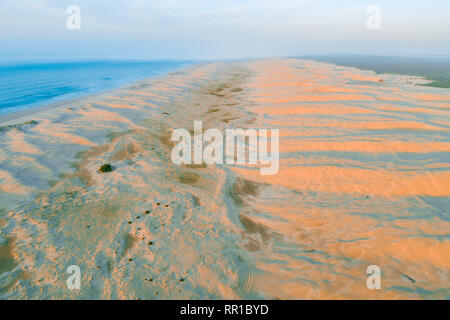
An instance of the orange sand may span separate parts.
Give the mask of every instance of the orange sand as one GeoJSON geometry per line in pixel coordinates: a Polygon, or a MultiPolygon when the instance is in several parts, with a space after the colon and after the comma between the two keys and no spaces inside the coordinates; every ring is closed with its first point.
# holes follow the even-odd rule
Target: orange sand
{"type": "Polygon", "coordinates": [[[447,90],[396,83],[395,76],[386,77],[384,84],[374,72],[297,59],[267,59],[258,61],[203,64],[97,97],[29,115],[16,123],[35,120],[36,124],[2,133],[0,156],[0,237],[13,240],[0,243],[2,282],[0,298],[39,299],[240,299],[423,299],[448,297],[450,285],[450,217],[449,213],[450,181],[450,94],[447,90]],[[280,169],[275,176],[262,176],[257,165],[176,166],[170,160],[170,132],[176,128],[192,129],[193,120],[203,120],[204,128],[280,128],[280,169]],[[66,288],[66,268],[73,264],[80,265],[82,272],[82,289],[71,291],[66,288]],[[368,265],[378,265],[382,271],[381,290],[369,290],[366,285],[368,265]],[[112,163],[114,171],[101,174],[97,169],[105,163],[112,163]]]}

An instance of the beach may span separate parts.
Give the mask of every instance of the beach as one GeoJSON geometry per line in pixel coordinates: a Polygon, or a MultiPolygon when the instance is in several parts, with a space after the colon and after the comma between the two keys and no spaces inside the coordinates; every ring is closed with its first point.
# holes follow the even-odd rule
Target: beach
{"type": "Polygon", "coordinates": [[[444,299],[450,296],[450,238],[450,90],[421,86],[425,79],[388,75],[315,61],[290,58],[274,58],[248,61],[204,63],[139,82],[134,85],[82,99],[76,99],[0,118],[0,299],[444,299]],[[171,160],[171,132],[179,127],[192,131],[196,120],[202,120],[204,130],[211,128],[279,129],[280,164],[276,175],[261,175],[258,165],[197,164],[176,166],[171,160]],[[381,290],[370,290],[367,286],[367,267],[377,265],[382,271],[381,290]],[[72,265],[80,266],[81,290],[68,290],[66,269],[72,265]],[[105,163],[112,164],[112,172],[98,172],[105,163]]]}

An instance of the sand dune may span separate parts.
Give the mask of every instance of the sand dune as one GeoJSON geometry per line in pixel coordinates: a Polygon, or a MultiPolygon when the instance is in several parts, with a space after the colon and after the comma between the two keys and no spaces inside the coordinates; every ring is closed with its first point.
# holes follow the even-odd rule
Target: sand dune
{"type": "Polygon", "coordinates": [[[385,77],[384,84],[374,72],[297,59],[267,59],[248,62],[202,64],[109,93],[26,114],[2,124],[15,126],[0,132],[0,297],[38,299],[184,299],[215,298],[346,299],[447,298],[449,293],[450,167],[449,112],[450,94],[447,90],[397,83],[394,76],[385,77]],[[172,129],[179,128],[192,130],[194,120],[203,120],[203,128],[280,128],[280,171],[274,176],[261,176],[257,166],[235,165],[174,165],[170,159],[172,129]],[[373,264],[380,266],[382,273],[382,290],[369,290],[366,286],[366,267],[373,264]],[[68,291],[66,268],[77,264],[81,270],[81,290],[68,291]],[[113,172],[102,173],[97,170],[107,162],[113,166],[113,172]]]}

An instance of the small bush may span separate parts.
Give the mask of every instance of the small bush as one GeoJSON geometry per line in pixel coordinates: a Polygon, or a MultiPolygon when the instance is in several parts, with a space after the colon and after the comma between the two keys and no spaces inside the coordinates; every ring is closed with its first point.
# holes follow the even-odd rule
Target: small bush
{"type": "Polygon", "coordinates": [[[110,172],[112,171],[112,166],[109,164],[105,164],[101,166],[99,170],[99,171],[103,173],[110,172]]]}

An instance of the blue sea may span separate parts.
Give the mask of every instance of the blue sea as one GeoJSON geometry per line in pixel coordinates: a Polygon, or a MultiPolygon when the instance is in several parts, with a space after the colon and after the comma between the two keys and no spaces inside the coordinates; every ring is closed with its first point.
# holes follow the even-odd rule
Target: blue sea
{"type": "Polygon", "coordinates": [[[0,64],[0,115],[3,115],[60,101],[75,98],[116,88],[153,76],[171,72],[194,63],[188,62],[160,61],[143,62],[94,61],[90,62],[31,63],[13,64],[0,64]]]}

